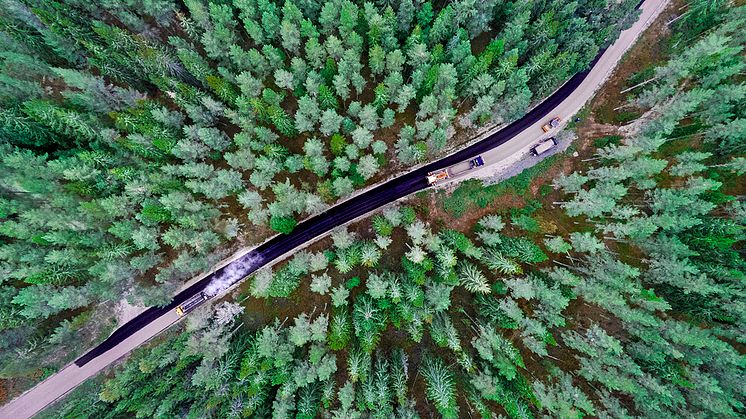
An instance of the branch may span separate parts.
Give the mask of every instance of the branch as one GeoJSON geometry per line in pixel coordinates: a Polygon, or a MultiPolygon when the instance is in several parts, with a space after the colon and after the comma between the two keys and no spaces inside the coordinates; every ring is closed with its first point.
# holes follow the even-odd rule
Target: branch
{"type": "Polygon", "coordinates": [[[686,11],[688,12],[683,13],[675,18],[667,22],[666,21],[666,26],[670,26],[673,23],[677,21],[690,13],[690,11],[686,11]]]}
{"type": "Polygon", "coordinates": [[[654,77],[631,87],[620,91],[620,93],[625,93],[634,89],[638,87],[642,86],[658,79],[658,77],[654,77]]]}

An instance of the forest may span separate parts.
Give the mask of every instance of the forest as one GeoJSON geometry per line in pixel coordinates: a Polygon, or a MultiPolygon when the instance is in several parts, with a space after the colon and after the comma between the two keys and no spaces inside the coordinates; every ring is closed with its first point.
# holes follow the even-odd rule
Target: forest
{"type": "MultiPolygon", "coordinates": [[[[87,382],[42,416],[51,417],[511,417],[739,417],[745,413],[744,375],[746,175],[745,5],[696,0],[669,27],[659,59],[635,71],[624,84],[632,89],[612,114],[615,136],[590,136],[580,123],[572,127],[578,138],[569,151],[500,184],[466,181],[452,191],[430,190],[391,205],[254,274],[232,295],[207,305],[103,375],[87,382]]],[[[64,365],[116,327],[114,307],[121,299],[140,307],[166,304],[183,283],[237,249],[292,230],[298,222],[370,185],[464,144],[475,127],[512,122],[579,70],[636,18],[636,1],[417,1],[123,0],[102,2],[1,0],[0,115],[0,376],[6,393],[16,394],[64,365]]],[[[583,116],[589,120],[607,118],[591,106],[583,116]]]]}
{"type": "Polygon", "coordinates": [[[3,0],[0,10],[1,59],[0,110],[0,266],[4,275],[0,292],[0,369],[2,376],[32,383],[70,360],[87,346],[107,335],[117,323],[117,300],[136,307],[164,305],[184,282],[213,265],[237,248],[256,244],[276,233],[290,232],[299,220],[317,213],[359,189],[460,144],[454,126],[467,130],[479,124],[510,122],[582,68],[635,17],[634,1],[505,3],[501,1],[414,2],[292,1],[249,0],[221,1],[124,0],[93,2],[74,0],[3,0]]]}

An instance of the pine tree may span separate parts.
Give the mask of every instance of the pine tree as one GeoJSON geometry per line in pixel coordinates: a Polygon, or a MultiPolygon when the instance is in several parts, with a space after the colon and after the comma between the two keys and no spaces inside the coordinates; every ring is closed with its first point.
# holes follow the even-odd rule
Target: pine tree
{"type": "Polygon", "coordinates": [[[458,408],[456,404],[456,394],[455,381],[452,373],[439,357],[435,356],[430,356],[425,358],[421,366],[420,371],[427,385],[427,396],[435,405],[441,415],[447,418],[454,418],[458,416],[458,408]]]}
{"type": "Polygon", "coordinates": [[[461,285],[469,291],[473,293],[488,294],[491,290],[491,289],[487,279],[477,266],[464,260],[460,265],[459,272],[459,278],[461,285]]]}

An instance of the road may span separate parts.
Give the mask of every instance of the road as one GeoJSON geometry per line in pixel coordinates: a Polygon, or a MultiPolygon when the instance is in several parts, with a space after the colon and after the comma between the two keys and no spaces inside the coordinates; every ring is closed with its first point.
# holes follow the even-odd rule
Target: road
{"type": "Polygon", "coordinates": [[[494,164],[530,146],[546,136],[540,128],[547,120],[558,114],[566,121],[591,98],[638,36],[655,18],[669,0],[645,0],[640,7],[642,11],[639,19],[608,48],[601,52],[589,69],[574,76],[552,95],[534,108],[524,117],[474,144],[435,162],[426,165],[371,189],[299,224],[291,234],[277,236],[202,279],[178,294],[167,307],[148,309],[119,328],[101,344],[74,362],[0,408],[0,418],[29,418],[83,382],[170,326],[178,320],[174,311],[177,306],[192,296],[204,290],[213,279],[229,277],[238,281],[262,266],[340,225],[373,211],[382,206],[428,187],[425,177],[427,172],[450,166],[481,154],[487,165],[494,164]]]}

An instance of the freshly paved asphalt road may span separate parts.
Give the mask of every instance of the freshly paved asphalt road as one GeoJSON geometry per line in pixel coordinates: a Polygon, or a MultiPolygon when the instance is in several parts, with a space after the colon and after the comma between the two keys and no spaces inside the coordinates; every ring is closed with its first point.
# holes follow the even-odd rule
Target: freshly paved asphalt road
{"type": "Polygon", "coordinates": [[[1,408],[0,418],[18,419],[31,417],[78,385],[153,337],[178,320],[175,307],[204,289],[213,279],[228,275],[239,280],[269,262],[336,227],[394,201],[428,187],[425,177],[427,172],[449,166],[481,154],[487,165],[497,163],[517,152],[521,152],[547,135],[540,128],[547,120],[556,115],[562,116],[566,121],[590,99],[637,37],[660,12],[669,0],[645,0],[641,5],[642,15],[633,26],[622,33],[617,41],[598,56],[588,71],[577,74],[552,95],[529,112],[526,116],[467,148],[373,188],[299,224],[291,234],[275,237],[180,292],[167,307],[148,309],[119,328],[101,344],[74,362],[1,408]],[[251,266],[235,273],[235,267],[244,264],[251,266]]]}

